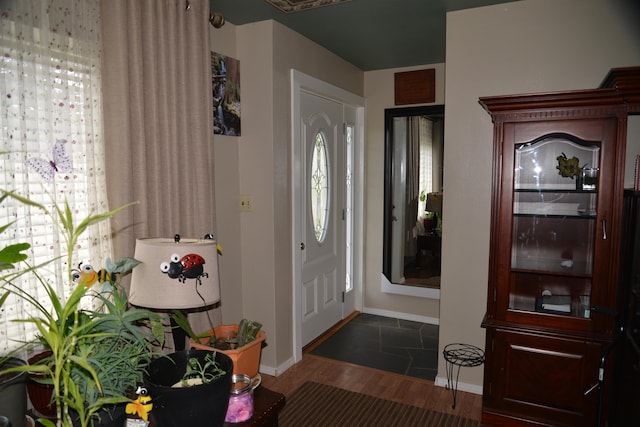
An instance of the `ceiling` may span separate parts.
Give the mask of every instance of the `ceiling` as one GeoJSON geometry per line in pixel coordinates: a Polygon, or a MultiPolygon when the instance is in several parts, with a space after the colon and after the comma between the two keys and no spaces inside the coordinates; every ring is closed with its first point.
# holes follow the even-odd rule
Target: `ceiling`
{"type": "Polygon", "coordinates": [[[238,25],[272,19],[301,34],[365,71],[445,62],[446,12],[510,2],[514,0],[270,0],[273,4],[299,10],[287,13],[265,0],[210,0],[211,11],[224,15],[226,21],[238,25]]]}

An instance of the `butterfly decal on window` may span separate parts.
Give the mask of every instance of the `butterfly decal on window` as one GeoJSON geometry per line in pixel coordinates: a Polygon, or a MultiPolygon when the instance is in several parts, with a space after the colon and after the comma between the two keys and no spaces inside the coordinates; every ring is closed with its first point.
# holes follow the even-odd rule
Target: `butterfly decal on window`
{"type": "Polygon", "coordinates": [[[67,155],[65,145],[68,142],[65,140],[57,140],[54,146],[53,153],[53,160],[49,160],[44,158],[30,158],[26,160],[26,165],[40,174],[41,177],[46,181],[53,181],[56,173],[70,173],[73,167],[71,157],[67,155]]]}

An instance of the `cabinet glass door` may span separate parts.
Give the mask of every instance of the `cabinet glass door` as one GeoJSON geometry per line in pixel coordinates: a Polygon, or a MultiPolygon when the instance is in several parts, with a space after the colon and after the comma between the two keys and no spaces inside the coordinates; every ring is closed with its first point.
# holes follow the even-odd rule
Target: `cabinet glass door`
{"type": "Polygon", "coordinates": [[[563,135],[553,135],[527,143],[515,145],[514,165],[513,222],[512,237],[509,309],[541,313],[589,318],[591,294],[597,210],[600,145],[579,140],[563,135]]]}

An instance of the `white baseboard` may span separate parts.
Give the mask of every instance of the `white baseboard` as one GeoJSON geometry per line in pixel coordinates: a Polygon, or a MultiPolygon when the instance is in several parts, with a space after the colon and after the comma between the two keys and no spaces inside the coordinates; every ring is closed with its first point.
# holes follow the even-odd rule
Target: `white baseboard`
{"type": "Polygon", "coordinates": [[[294,359],[290,358],[282,364],[277,367],[267,366],[269,365],[260,364],[259,368],[259,372],[269,375],[277,377],[283,374],[287,370],[295,364],[294,359]]]}
{"type": "Polygon", "coordinates": [[[409,321],[413,321],[423,323],[434,325],[439,325],[439,318],[430,317],[410,314],[404,313],[365,307],[363,309],[363,313],[377,315],[387,317],[395,318],[409,321]]]}
{"type": "MultiPolygon", "coordinates": [[[[481,395],[483,394],[483,387],[478,385],[461,382],[458,382],[457,386],[457,390],[460,391],[481,395]]],[[[437,376],[435,380],[435,385],[442,387],[447,387],[447,381],[446,377],[437,376]]]]}

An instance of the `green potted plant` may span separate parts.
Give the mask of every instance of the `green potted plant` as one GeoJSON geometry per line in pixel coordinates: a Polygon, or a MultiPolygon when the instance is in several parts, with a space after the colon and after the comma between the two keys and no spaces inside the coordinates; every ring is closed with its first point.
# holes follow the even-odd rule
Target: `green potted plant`
{"type": "MultiPolygon", "coordinates": [[[[80,280],[68,298],[62,297],[42,276],[39,271],[40,266],[30,266],[20,272],[2,277],[4,293],[10,292],[25,300],[34,307],[36,312],[19,321],[31,323],[38,329],[39,337],[33,344],[39,344],[52,354],[30,365],[14,366],[4,370],[5,375],[12,372],[30,372],[42,374],[53,389],[53,398],[58,426],[91,426],[97,415],[113,407],[131,401],[136,383],[141,381],[144,368],[153,355],[152,344],[163,336],[158,315],[146,310],[128,308],[125,291],[112,281],[100,292],[80,280]],[[36,296],[32,295],[13,284],[12,279],[23,274],[31,274],[42,286],[52,308],[45,307],[36,296]],[[81,309],[81,300],[92,297],[98,301],[98,308],[93,310],[81,309]]],[[[72,280],[73,250],[81,234],[90,226],[109,218],[124,207],[100,214],[93,214],[76,224],[67,202],[61,206],[55,205],[55,213],[51,213],[42,205],[14,193],[1,190],[3,197],[12,197],[28,205],[45,211],[63,231],[67,250],[67,277],[72,280]]],[[[123,259],[124,270],[135,267],[135,260],[123,259]]],[[[50,419],[40,419],[43,425],[50,427],[55,425],[50,419]]]]}

